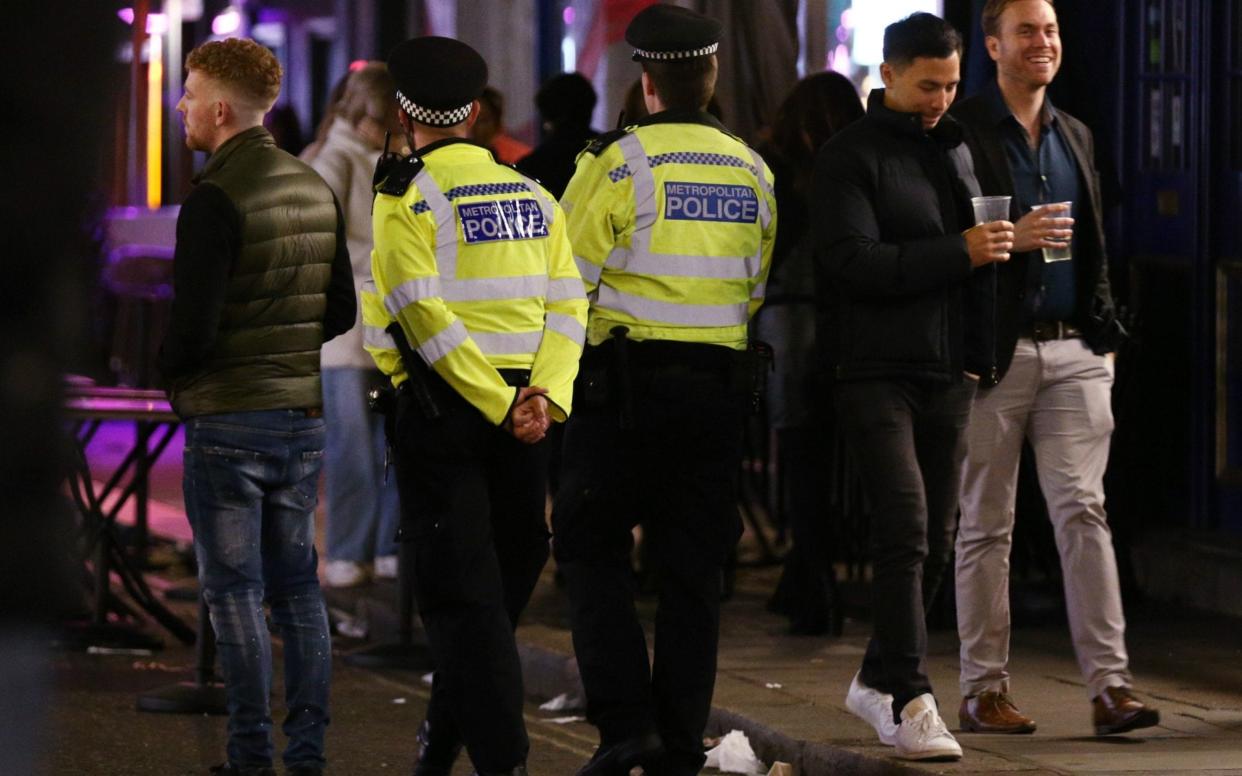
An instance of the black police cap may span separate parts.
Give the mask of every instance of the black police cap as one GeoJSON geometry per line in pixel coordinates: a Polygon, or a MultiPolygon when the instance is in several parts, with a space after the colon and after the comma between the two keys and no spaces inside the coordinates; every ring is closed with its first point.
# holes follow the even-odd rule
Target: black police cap
{"type": "Polygon", "coordinates": [[[657,4],[648,7],[636,15],[627,28],[624,39],[635,49],[632,59],[636,61],[661,61],[682,60],[714,54],[718,49],[723,27],[719,21],[682,7],[664,4],[657,4]]]}
{"type": "Polygon", "coordinates": [[[476,50],[461,41],[443,37],[427,36],[408,40],[398,45],[389,56],[387,64],[397,86],[397,99],[403,110],[415,121],[432,126],[452,126],[465,120],[469,115],[473,103],[484,90],[488,79],[488,66],[476,50]]]}

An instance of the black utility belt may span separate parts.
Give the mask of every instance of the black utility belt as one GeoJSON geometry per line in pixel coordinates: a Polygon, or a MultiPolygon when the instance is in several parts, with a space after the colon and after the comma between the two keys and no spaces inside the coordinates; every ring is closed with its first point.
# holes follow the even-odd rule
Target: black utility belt
{"type": "MultiPolygon", "coordinates": [[[[662,370],[727,371],[748,360],[748,351],[734,349],[719,345],[668,340],[626,340],[627,358],[630,365],[647,370],[662,370]]],[[[598,345],[585,347],[584,362],[593,363],[606,363],[615,358],[616,341],[609,339],[598,345]]]]}
{"type": "Polygon", "coordinates": [[[1082,332],[1076,325],[1063,321],[1033,321],[1026,327],[1023,334],[1037,342],[1078,338],[1083,337],[1082,332]]]}
{"type": "MultiPolygon", "coordinates": [[[[506,369],[497,370],[505,383],[511,387],[528,387],[530,383],[531,371],[526,369],[506,369]]],[[[442,387],[447,390],[453,391],[439,374],[429,368],[420,369],[420,377],[431,386],[442,387]]],[[[412,376],[408,376],[412,378],[404,381],[398,386],[397,391],[412,389],[413,383],[412,376]]]]}

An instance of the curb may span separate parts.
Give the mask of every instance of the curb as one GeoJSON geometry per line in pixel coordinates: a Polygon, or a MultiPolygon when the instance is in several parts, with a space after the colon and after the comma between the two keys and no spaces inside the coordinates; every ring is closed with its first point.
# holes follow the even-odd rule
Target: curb
{"type": "MultiPolygon", "coordinates": [[[[766,763],[781,762],[791,764],[800,776],[926,776],[927,771],[907,766],[886,757],[864,753],[838,746],[798,740],[732,710],[713,705],[705,733],[710,736],[723,735],[733,730],[740,730],[746,734],[757,756],[766,763]]],[[[519,639],[518,647],[527,697],[544,701],[564,694],[572,699],[585,697],[575,657],[519,639]]],[[[397,630],[397,616],[394,603],[380,590],[370,589],[338,590],[324,588],[329,607],[349,613],[366,621],[371,634],[371,645],[397,630]]]]}

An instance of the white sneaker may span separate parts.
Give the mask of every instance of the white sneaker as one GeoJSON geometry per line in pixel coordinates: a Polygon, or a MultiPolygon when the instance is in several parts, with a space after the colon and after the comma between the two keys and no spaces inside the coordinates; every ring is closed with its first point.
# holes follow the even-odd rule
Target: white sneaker
{"type": "Polygon", "coordinates": [[[341,588],[352,587],[360,584],[367,578],[361,564],[352,561],[338,560],[330,560],[325,564],[323,574],[323,583],[326,587],[335,588],[341,588]]]}
{"type": "Polygon", "coordinates": [[[910,760],[960,760],[963,753],[961,747],[948,730],[938,712],[936,701],[931,694],[924,694],[908,702],[901,712],[902,721],[896,732],[896,748],[899,757],[910,760]]]}
{"type": "Polygon", "coordinates": [[[893,696],[867,686],[861,682],[860,673],[856,673],[849,688],[846,699],[846,706],[848,710],[870,724],[876,731],[882,744],[895,746],[897,726],[893,721],[892,710],[893,696]]]}
{"type": "Polygon", "coordinates": [[[373,570],[373,574],[376,578],[393,579],[398,576],[398,555],[387,555],[385,556],[378,556],[374,559],[373,570]]]}

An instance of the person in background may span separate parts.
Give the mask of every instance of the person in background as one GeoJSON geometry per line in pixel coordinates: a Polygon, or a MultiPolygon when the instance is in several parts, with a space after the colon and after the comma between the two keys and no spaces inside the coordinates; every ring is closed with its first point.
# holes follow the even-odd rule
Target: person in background
{"type": "Polygon", "coordinates": [[[1083,123],[1053,106],[1046,93],[1061,64],[1061,36],[1056,12],[1050,0],[989,0],[981,15],[988,53],[997,65],[997,76],[981,93],[954,106],[952,114],[966,127],[984,195],[1010,195],[1015,227],[1015,260],[995,268],[997,346],[971,412],[956,559],[958,628],[961,641],[961,730],[986,733],[1030,733],[1037,723],[1018,709],[1009,692],[1009,556],[1012,544],[1019,463],[1024,441],[1030,442],[1060,557],[1070,631],[1090,702],[1096,735],[1109,735],[1159,724],[1159,712],[1132,694],[1116,558],[1105,510],[1103,482],[1114,424],[1111,405],[1115,351],[1126,335],[1116,318],[1109,282],[1100,190],[1092,133],[1083,123]],[[1063,247],[1068,240],[1069,259],[1048,262],[1042,250],[1063,247]]]}
{"type": "Polygon", "coordinates": [[[97,237],[105,231],[102,216],[114,102],[122,84],[113,69],[116,48],[124,39],[109,4],[20,3],[7,6],[2,32],[7,64],[0,73],[0,92],[5,95],[5,119],[0,125],[0,200],[0,230],[5,236],[5,282],[0,285],[0,426],[5,432],[0,450],[0,670],[0,774],[19,776],[50,772],[47,754],[64,745],[67,733],[62,710],[67,709],[63,652],[49,647],[58,636],[58,621],[78,615],[83,604],[80,517],[73,511],[65,478],[73,465],[68,435],[73,427],[63,408],[66,371],[85,369],[85,343],[89,343],[87,269],[98,256],[97,237]],[[71,56],[49,56],[47,37],[30,31],[55,29],[56,42],[71,56]]]}
{"type": "MultiPolygon", "coordinates": [[[[353,70],[353,68],[338,79],[329,94],[328,102],[321,120],[316,128],[314,137],[298,156],[303,161],[310,164],[314,159],[323,145],[331,128],[337,117],[337,110],[353,70]]],[[[360,63],[353,63],[352,68],[360,63]]],[[[359,66],[365,66],[365,62],[359,66]]]]}
{"type": "Polygon", "coordinates": [[[532,147],[508,135],[504,123],[504,95],[493,87],[487,86],[480,97],[480,115],[471,130],[471,138],[477,143],[490,149],[498,161],[504,164],[514,164],[532,152],[532,147]]]}
{"type": "Polygon", "coordinates": [[[521,172],[537,179],[559,200],[573,174],[577,157],[598,133],[590,125],[591,117],[597,101],[597,95],[590,81],[578,73],[565,73],[553,77],[544,84],[536,95],[536,104],[542,118],[545,135],[543,142],[515,165],[521,172]]]}
{"type": "MultiPolygon", "coordinates": [[[[394,578],[397,573],[396,533],[401,518],[395,479],[385,476],[386,446],[383,417],[368,410],[367,392],[385,382],[363,345],[363,327],[359,319],[347,333],[323,345],[321,356],[326,443],[324,467],[326,482],[326,557],[322,580],[329,587],[350,587],[366,580],[368,565],[377,578],[394,578]]],[[[370,257],[373,245],[371,220],[372,182],[376,159],[383,149],[386,131],[401,137],[393,80],[383,62],[370,62],[349,75],[326,138],[311,164],[333,190],[344,214],[355,288],[360,289],[371,278],[370,257]]]]}
{"type": "Polygon", "coordinates": [[[818,634],[829,632],[835,616],[835,580],[829,551],[827,515],[827,473],[834,471],[833,458],[834,425],[831,418],[830,376],[822,369],[817,347],[814,244],[809,227],[809,209],[815,153],[833,135],[865,114],[854,84],[837,72],[823,72],[801,79],[781,105],[773,123],[770,141],[759,149],[773,170],[781,227],[777,234],[766,304],[756,319],[757,337],[773,345],[775,374],[770,376],[767,409],[787,517],[794,541],[770,607],[789,616],[793,633],[818,634]]]}
{"type": "Polygon", "coordinates": [[[934,599],[952,548],[967,421],[978,378],[991,352],[977,334],[977,314],[966,306],[975,268],[1008,259],[1013,225],[1005,220],[974,226],[970,197],[978,191],[960,126],[947,115],[960,79],[961,37],[947,22],[928,13],[916,13],[887,27],[884,37],[883,88],[870,92],[867,115],[834,136],[817,154],[812,197],[818,256],[840,314],[835,333],[835,393],[839,427],[861,475],[863,492],[870,505],[873,635],[846,697],[846,707],[874,727],[882,743],[895,747],[900,758],[919,760],[957,760],[963,751],[941,719],[927,670],[926,604],[934,599]]]}
{"type": "Polygon", "coordinates": [[[311,168],[277,147],[261,121],[279,94],[282,72],[273,53],[251,40],[229,39],[201,44],[187,56],[184,94],[179,103],[188,148],[211,154],[178,214],[171,324],[159,356],[170,402],[185,428],[184,489],[203,595],[208,607],[226,680],[229,719],[226,763],[215,772],[240,776],[274,775],[270,704],[273,664],[263,602],[271,603],[271,620],[282,637],[287,715],[282,729],[289,739],[283,755],[286,775],[322,775],[331,667],[331,646],[326,609],[317,576],[314,516],[324,443],[319,353],[324,342],[350,329],[356,319],[356,300],[342,214],[330,188],[311,168]]]}

